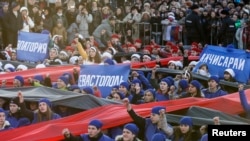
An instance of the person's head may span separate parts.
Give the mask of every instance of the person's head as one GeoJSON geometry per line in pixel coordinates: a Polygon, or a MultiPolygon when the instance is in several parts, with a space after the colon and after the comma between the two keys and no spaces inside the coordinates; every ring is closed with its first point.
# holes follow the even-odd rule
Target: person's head
{"type": "Polygon", "coordinates": [[[59,89],[66,88],[69,83],[69,79],[68,78],[64,76],[60,76],[57,81],[57,88],[59,89]]]}
{"type": "Polygon", "coordinates": [[[20,8],[20,4],[17,2],[13,1],[11,4],[11,9],[14,11],[18,11],[20,8]]]}
{"type": "Polygon", "coordinates": [[[29,109],[32,111],[34,111],[38,109],[38,103],[33,101],[29,102],[29,109]]]}
{"type": "Polygon", "coordinates": [[[16,87],[22,87],[24,84],[24,78],[21,76],[19,75],[14,77],[13,86],[16,87]]]}
{"type": "Polygon", "coordinates": [[[5,98],[0,97],[0,108],[3,108],[6,103],[6,102],[5,98]]]}
{"type": "Polygon", "coordinates": [[[94,92],[92,87],[85,87],[82,89],[82,93],[85,94],[89,94],[94,95],[94,92]]]}
{"type": "Polygon", "coordinates": [[[28,14],[28,8],[26,7],[22,7],[21,6],[20,11],[22,15],[23,16],[27,16],[28,14]]]}
{"type": "Polygon", "coordinates": [[[120,101],[124,99],[125,97],[124,93],[120,92],[115,92],[112,97],[113,97],[113,100],[118,101],[120,101]]]}
{"type": "Polygon", "coordinates": [[[123,94],[127,94],[129,90],[130,84],[127,82],[121,82],[119,86],[119,91],[125,93],[123,94]]]}
{"type": "Polygon", "coordinates": [[[53,59],[59,56],[57,55],[59,54],[57,49],[55,48],[51,48],[49,52],[49,58],[51,59],[53,59]]]}
{"type": "Polygon", "coordinates": [[[100,120],[96,119],[92,120],[91,120],[88,125],[88,133],[89,137],[94,138],[92,137],[96,137],[101,131],[101,127],[102,129],[103,124],[100,120]]]}
{"type": "Polygon", "coordinates": [[[192,118],[188,116],[185,116],[181,118],[179,123],[180,125],[179,126],[181,130],[182,133],[185,134],[189,131],[190,131],[193,125],[192,118]]]}
{"type": "Polygon", "coordinates": [[[180,81],[179,79],[178,85],[178,89],[181,91],[186,91],[187,90],[189,86],[189,82],[185,79],[181,79],[180,81]]]}
{"type": "Polygon", "coordinates": [[[129,123],[125,125],[123,129],[123,135],[122,133],[123,141],[134,141],[139,131],[139,128],[133,123],[129,123]]]}
{"type": "Polygon", "coordinates": [[[40,112],[42,113],[46,113],[50,110],[52,109],[50,109],[52,105],[50,101],[46,98],[43,98],[39,100],[38,104],[39,108],[38,106],[40,112]]]}
{"type": "Polygon", "coordinates": [[[189,90],[187,91],[191,94],[198,94],[196,93],[200,92],[201,86],[200,82],[196,80],[192,80],[189,85],[189,90]]]}
{"type": "Polygon", "coordinates": [[[200,12],[199,7],[198,5],[194,4],[190,7],[191,10],[197,13],[199,13],[200,12]]]}
{"type": "Polygon", "coordinates": [[[216,89],[219,84],[219,77],[214,75],[212,77],[211,75],[208,81],[208,87],[211,89],[216,89]]]}
{"type": "Polygon", "coordinates": [[[227,68],[224,72],[224,80],[228,81],[232,81],[234,79],[235,75],[235,73],[233,69],[228,68],[228,70],[227,68]]]}
{"type": "Polygon", "coordinates": [[[3,124],[4,125],[6,117],[4,109],[0,108],[0,126],[1,128],[3,124]]]}
{"type": "Polygon", "coordinates": [[[131,57],[131,63],[137,63],[141,62],[141,56],[138,54],[133,54],[131,57]]]}
{"type": "Polygon", "coordinates": [[[151,139],[151,141],[166,141],[166,139],[165,135],[164,135],[161,133],[157,133],[153,135],[151,139]]]}
{"type": "Polygon", "coordinates": [[[155,97],[156,93],[155,90],[151,89],[148,89],[144,91],[144,95],[143,100],[144,98],[144,103],[154,102],[155,101],[155,97]]]}
{"type": "Polygon", "coordinates": [[[12,98],[9,103],[9,109],[11,114],[15,114],[16,113],[20,110],[19,103],[19,98],[17,97],[13,98],[12,98]]]}
{"type": "Polygon", "coordinates": [[[163,78],[162,80],[161,78],[160,86],[160,90],[163,92],[167,92],[169,88],[171,85],[171,81],[167,78],[163,78]]]}
{"type": "Polygon", "coordinates": [[[116,22],[116,17],[115,16],[111,16],[110,18],[109,16],[109,22],[111,26],[115,26],[116,22]]]}
{"type": "Polygon", "coordinates": [[[202,64],[200,67],[199,65],[198,74],[205,76],[207,76],[209,73],[209,69],[207,65],[206,64],[202,64]]]}
{"type": "Polygon", "coordinates": [[[42,75],[35,75],[33,79],[35,81],[33,82],[39,83],[43,83],[44,79],[42,75]]]}
{"type": "Polygon", "coordinates": [[[160,106],[156,106],[152,108],[150,118],[153,124],[157,124],[159,122],[160,118],[160,110],[162,110],[166,111],[166,107],[160,106]]]}

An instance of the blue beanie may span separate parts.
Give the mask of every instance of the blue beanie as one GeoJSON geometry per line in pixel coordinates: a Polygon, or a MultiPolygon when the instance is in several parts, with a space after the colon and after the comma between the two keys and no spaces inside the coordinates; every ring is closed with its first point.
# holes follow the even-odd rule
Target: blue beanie
{"type": "Polygon", "coordinates": [[[61,75],[67,78],[68,78],[69,82],[70,81],[72,80],[72,76],[71,73],[67,72],[66,72],[61,75]]]}
{"type": "Polygon", "coordinates": [[[114,61],[112,59],[108,58],[106,59],[105,59],[104,63],[111,65],[115,65],[114,61]]]}
{"type": "Polygon", "coordinates": [[[193,124],[191,117],[187,116],[185,116],[181,118],[180,123],[182,125],[187,125],[191,127],[193,124]]]}
{"type": "Polygon", "coordinates": [[[173,84],[171,82],[168,78],[164,78],[162,79],[161,80],[161,81],[167,83],[168,87],[169,87],[173,84]]]}
{"type": "Polygon", "coordinates": [[[119,98],[124,99],[125,98],[125,94],[121,92],[115,92],[121,97],[119,98]]]}
{"type": "Polygon", "coordinates": [[[90,94],[94,95],[94,91],[93,91],[92,87],[84,87],[83,90],[85,92],[88,94],[90,94]]]}
{"type": "Polygon", "coordinates": [[[133,123],[129,123],[125,125],[124,128],[129,130],[130,131],[135,135],[137,135],[139,131],[139,128],[133,123]]]}
{"type": "Polygon", "coordinates": [[[151,141],[165,141],[166,139],[166,137],[161,133],[157,133],[153,135],[151,139],[151,141]]]}
{"type": "Polygon", "coordinates": [[[18,79],[16,80],[20,81],[20,82],[23,87],[24,83],[24,80],[22,76],[15,76],[14,80],[15,79],[18,79]]]}
{"type": "Polygon", "coordinates": [[[71,92],[72,91],[76,89],[80,89],[78,85],[71,85],[70,88],[71,92]]]}
{"type": "Polygon", "coordinates": [[[165,77],[170,80],[172,86],[173,84],[174,86],[175,80],[172,78],[174,77],[169,76],[165,77]]]}
{"type": "Polygon", "coordinates": [[[0,113],[4,112],[5,113],[4,109],[2,108],[0,108],[0,113]]]}
{"type": "Polygon", "coordinates": [[[38,103],[40,104],[42,102],[46,103],[49,107],[52,107],[52,105],[50,101],[46,98],[41,98],[43,99],[40,99],[38,103]]]}
{"type": "Polygon", "coordinates": [[[156,93],[154,89],[147,89],[147,91],[146,89],[144,93],[148,91],[151,93],[152,93],[152,94],[155,99],[156,93]]]}
{"type": "Polygon", "coordinates": [[[212,80],[213,80],[217,83],[219,83],[219,77],[218,77],[214,75],[212,76],[210,76],[209,81],[212,80]]]}
{"type": "Polygon", "coordinates": [[[183,79],[179,81],[179,84],[180,88],[185,89],[187,89],[189,86],[189,84],[187,80],[185,79],[183,79]]]}
{"type": "Polygon", "coordinates": [[[140,83],[138,84],[141,85],[141,81],[138,79],[134,79],[133,81],[132,79],[132,84],[140,83]]]}
{"type": "Polygon", "coordinates": [[[116,85],[112,87],[112,89],[115,88],[115,89],[119,89],[119,87],[120,86],[116,85]]]}
{"type": "Polygon", "coordinates": [[[95,119],[95,120],[90,121],[89,125],[90,125],[94,126],[98,129],[102,128],[103,124],[100,120],[95,119]]]}
{"type": "Polygon", "coordinates": [[[42,75],[35,75],[34,78],[35,79],[41,82],[44,80],[42,75]]]}
{"type": "Polygon", "coordinates": [[[59,79],[62,80],[67,86],[69,83],[69,79],[68,78],[64,76],[60,76],[59,79]]]}
{"type": "Polygon", "coordinates": [[[128,91],[129,89],[129,83],[127,82],[122,82],[121,81],[120,86],[124,86],[128,91]]]}
{"type": "Polygon", "coordinates": [[[162,106],[155,106],[154,108],[153,106],[151,113],[157,114],[160,115],[160,112],[158,112],[162,109],[166,110],[166,108],[162,106]]]}
{"type": "Polygon", "coordinates": [[[49,34],[51,33],[47,30],[43,30],[42,29],[41,34],[49,34]]]}
{"type": "Polygon", "coordinates": [[[201,86],[200,82],[196,80],[192,80],[190,83],[192,86],[193,84],[194,88],[195,86],[198,91],[201,87],[201,86]]]}
{"type": "Polygon", "coordinates": [[[16,69],[10,67],[8,68],[7,68],[10,72],[14,72],[15,70],[16,69]]]}

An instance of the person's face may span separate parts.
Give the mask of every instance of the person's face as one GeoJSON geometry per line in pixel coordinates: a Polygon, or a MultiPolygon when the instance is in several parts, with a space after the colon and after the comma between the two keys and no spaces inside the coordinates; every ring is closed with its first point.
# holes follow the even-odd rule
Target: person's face
{"type": "Polygon", "coordinates": [[[3,7],[3,11],[6,12],[7,12],[9,8],[8,9],[9,5],[4,5],[3,7]]]}
{"type": "Polygon", "coordinates": [[[49,55],[52,60],[54,58],[57,57],[57,53],[56,50],[52,49],[51,51],[50,49],[49,55]]]}
{"type": "Polygon", "coordinates": [[[218,85],[216,81],[212,80],[211,80],[207,82],[209,83],[208,84],[209,88],[212,88],[213,89],[217,87],[217,85],[218,85]]]}
{"type": "Polygon", "coordinates": [[[116,11],[117,16],[118,15],[122,13],[121,9],[119,7],[116,11]]]}
{"type": "Polygon", "coordinates": [[[184,134],[188,132],[190,127],[187,125],[182,124],[179,126],[182,134],[184,134]]]}
{"type": "Polygon", "coordinates": [[[174,63],[170,63],[168,66],[169,69],[175,69],[175,67],[176,67],[174,63]]]}
{"type": "Polygon", "coordinates": [[[139,58],[134,57],[132,58],[131,59],[131,63],[137,63],[135,62],[139,63],[140,62],[139,58]]]}
{"type": "Polygon", "coordinates": [[[231,76],[230,75],[230,74],[226,72],[225,74],[224,72],[224,78],[225,80],[229,80],[231,76]]]}
{"type": "Polygon", "coordinates": [[[152,113],[151,112],[150,118],[153,124],[154,124],[158,123],[160,119],[160,115],[152,113]]]}
{"type": "Polygon", "coordinates": [[[94,126],[90,125],[88,127],[88,135],[93,138],[94,137],[98,136],[97,135],[101,130],[102,129],[98,129],[94,126]]]}
{"type": "Polygon", "coordinates": [[[89,52],[89,56],[93,58],[95,57],[96,53],[96,51],[92,49],[90,49],[89,52]]]}
{"type": "Polygon", "coordinates": [[[48,108],[46,103],[44,102],[40,102],[39,105],[39,110],[41,113],[45,113],[47,111],[47,107],[48,108]]]}
{"type": "Polygon", "coordinates": [[[117,88],[112,88],[111,90],[111,94],[113,94],[119,91],[118,90],[117,88]]]}
{"type": "Polygon", "coordinates": [[[15,87],[20,87],[21,86],[21,82],[19,80],[15,79],[14,78],[13,85],[15,87]]]}
{"type": "Polygon", "coordinates": [[[152,102],[154,101],[154,97],[152,93],[150,91],[146,91],[144,95],[144,101],[145,103],[152,102]]]}
{"type": "Polygon", "coordinates": [[[169,87],[167,83],[162,81],[161,83],[160,81],[160,90],[163,91],[167,91],[169,87]]]}
{"type": "Polygon", "coordinates": [[[0,107],[4,107],[2,106],[4,105],[6,101],[2,98],[0,98],[0,107]]]}
{"type": "Polygon", "coordinates": [[[65,82],[60,79],[58,79],[57,82],[57,86],[59,89],[62,88],[66,87],[66,84],[64,83],[65,82]]]}
{"type": "Polygon", "coordinates": [[[6,117],[4,112],[1,112],[0,115],[0,124],[1,126],[4,125],[6,117]]]}
{"type": "Polygon", "coordinates": [[[143,56],[143,62],[148,62],[152,60],[149,58],[150,57],[145,56],[143,56]]]}
{"type": "Polygon", "coordinates": [[[204,125],[203,124],[200,128],[200,132],[202,135],[206,133],[206,126],[204,125]]]}
{"type": "Polygon", "coordinates": [[[122,135],[123,137],[123,141],[133,141],[135,137],[134,133],[133,135],[131,131],[125,128],[124,127],[122,135]]]}
{"type": "Polygon", "coordinates": [[[121,85],[119,87],[119,91],[125,94],[128,92],[127,88],[121,85]]]}
{"type": "Polygon", "coordinates": [[[18,110],[18,105],[16,104],[11,103],[10,105],[9,103],[9,108],[11,113],[16,113],[18,110]]]}
{"type": "Polygon", "coordinates": [[[193,94],[197,92],[197,91],[196,87],[191,84],[190,83],[188,90],[189,93],[193,94]]]}
{"type": "Polygon", "coordinates": [[[122,100],[120,96],[118,95],[120,94],[114,93],[113,96],[113,100],[117,101],[121,101],[122,100]]]}
{"type": "Polygon", "coordinates": [[[33,102],[32,101],[29,105],[29,106],[32,111],[37,109],[38,107],[37,108],[37,103],[33,102]]]}
{"type": "Polygon", "coordinates": [[[11,55],[11,60],[16,60],[17,58],[16,53],[12,52],[11,55]]]}

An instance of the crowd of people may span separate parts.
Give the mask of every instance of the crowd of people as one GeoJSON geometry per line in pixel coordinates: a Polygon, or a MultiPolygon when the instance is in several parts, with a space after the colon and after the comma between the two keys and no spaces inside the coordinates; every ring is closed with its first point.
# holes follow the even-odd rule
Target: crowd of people
{"type": "MultiPolygon", "coordinates": [[[[199,56],[206,44],[240,49],[248,51],[250,39],[248,35],[249,14],[249,7],[248,3],[227,0],[217,1],[188,1],[152,0],[93,0],[39,1],[29,0],[26,6],[24,1],[12,1],[5,1],[1,3],[0,20],[1,45],[2,49],[0,56],[2,60],[21,62],[17,67],[10,63],[2,64],[0,61],[0,69],[2,74],[28,70],[29,68],[23,63],[30,63],[17,60],[18,32],[29,32],[47,34],[51,37],[48,45],[49,57],[42,62],[32,62],[37,69],[53,65],[89,65],[93,64],[108,65],[114,65],[118,63],[144,63],[154,60],[157,64],[148,72],[131,70],[129,81],[112,87],[110,94],[105,98],[125,103],[128,113],[134,121],[125,125],[117,134],[108,136],[101,132],[102,122],[97,119],[89,122],[88,133],[77,137],[70,133],[68,129],[62,130],[65,140],[113,140],[137,140],[158,141],[167,139],[172,140],[200,140],[203,134],[192,131],[192,117],[183,117],[180,121],[180,126],[172,127],[166,120],[164,107],[153,107],[150,118],[143,119],[134,112],[130,104],[140,104],[159,101],[165,101],[190,97],[209,98],[209,99],[227,95],[239,91],[240,98],[243,107],[248,114],[250,109],[244,91],[244,86],[235,80],[235,71],[230,68],[224,69],[224,81],[230,82],[240,86],[236,88],[220,84],[221,78],[215,75],[210,75],[208,66],[204,64],[199,67],[197,74],[207,77],[208,81],[198,81],[192,77],[192,70],[198,62],[188,60],[188,56],[199,56]],[[157,68],[167,68],[173,70],[183,70],[182,74],[172,75],[157,71],[157,68]],[[160,63],[163,58],[182,56],[181,60],[171,60],[165,65],[160,63]],[[185,48],[184,45],[191,45],[190,49],[185,48]],[[121,55],[117,60],[116,55],[121,55]]],[[[50,120],[56,119],[71,115],[73,112],[64,113],[66,107],[60,107],[60,113],[54,112],[50,101],[44,97],[37,104],[31,103],[27,108],[21,91],[17,97],[9,101],[0,97],[0,130],[10,129],[50,120]]],[[[102,93],[96,86],[80,89],[77,84],[79,73],[75,67],[72,74],[67,72],[59,76],[56,83],[51,82],[50,74],[43,76],[38,74],[27,79],[30,86],[42,86],[85,94],[90,94],[103,99],[102,93]]],[[[13,76],[13,87],[26,87],[25,79],[22,75],[13,76]]],[[[2,80],[1,88],[6,88],[6,80],[2,80]]]]}

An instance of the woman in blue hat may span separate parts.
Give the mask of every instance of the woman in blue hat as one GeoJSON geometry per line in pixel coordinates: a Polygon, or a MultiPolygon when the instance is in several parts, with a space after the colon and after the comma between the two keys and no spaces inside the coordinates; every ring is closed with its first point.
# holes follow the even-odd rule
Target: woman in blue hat
{"type": "Polygon", "coordinates": [[[53,112],[51,108],[52,104],[47,98],[43,98],[39,100],[38,105],[38,110],[35,112],[32,111],[27,109],[24,102],[23,94],[20,92],[18,92],[19,101],[20,105],[20,109],[24,116],[28,118],[32,123],[36,123],[56,119],[58,119],[62,117],[58,114],[54,112],[53,112]]]}
{"type": "Polygon", "coordinates": [[[103,133],[102,132],[102,127],[103,125],[102,121],[101,121],[97,119],[94,119],[90,121],[88,125],[88,133],[79,134],[81,135],[79,136],[74,136],[70,131],[68,128],[66,128],[62,130],[62,134],[63,134],[66,141],[76,141],[74,140],[81,141],[114,141],[113,139],[103,133]]]}
{"type": "Polygon", "coordinates": [[[5,109],[0,108],[0,132],[5,130],[12,129],[13,129],[13,128],[9,122],[9,121],[6,120],[6,114],[4,110],[5,109]]]}

